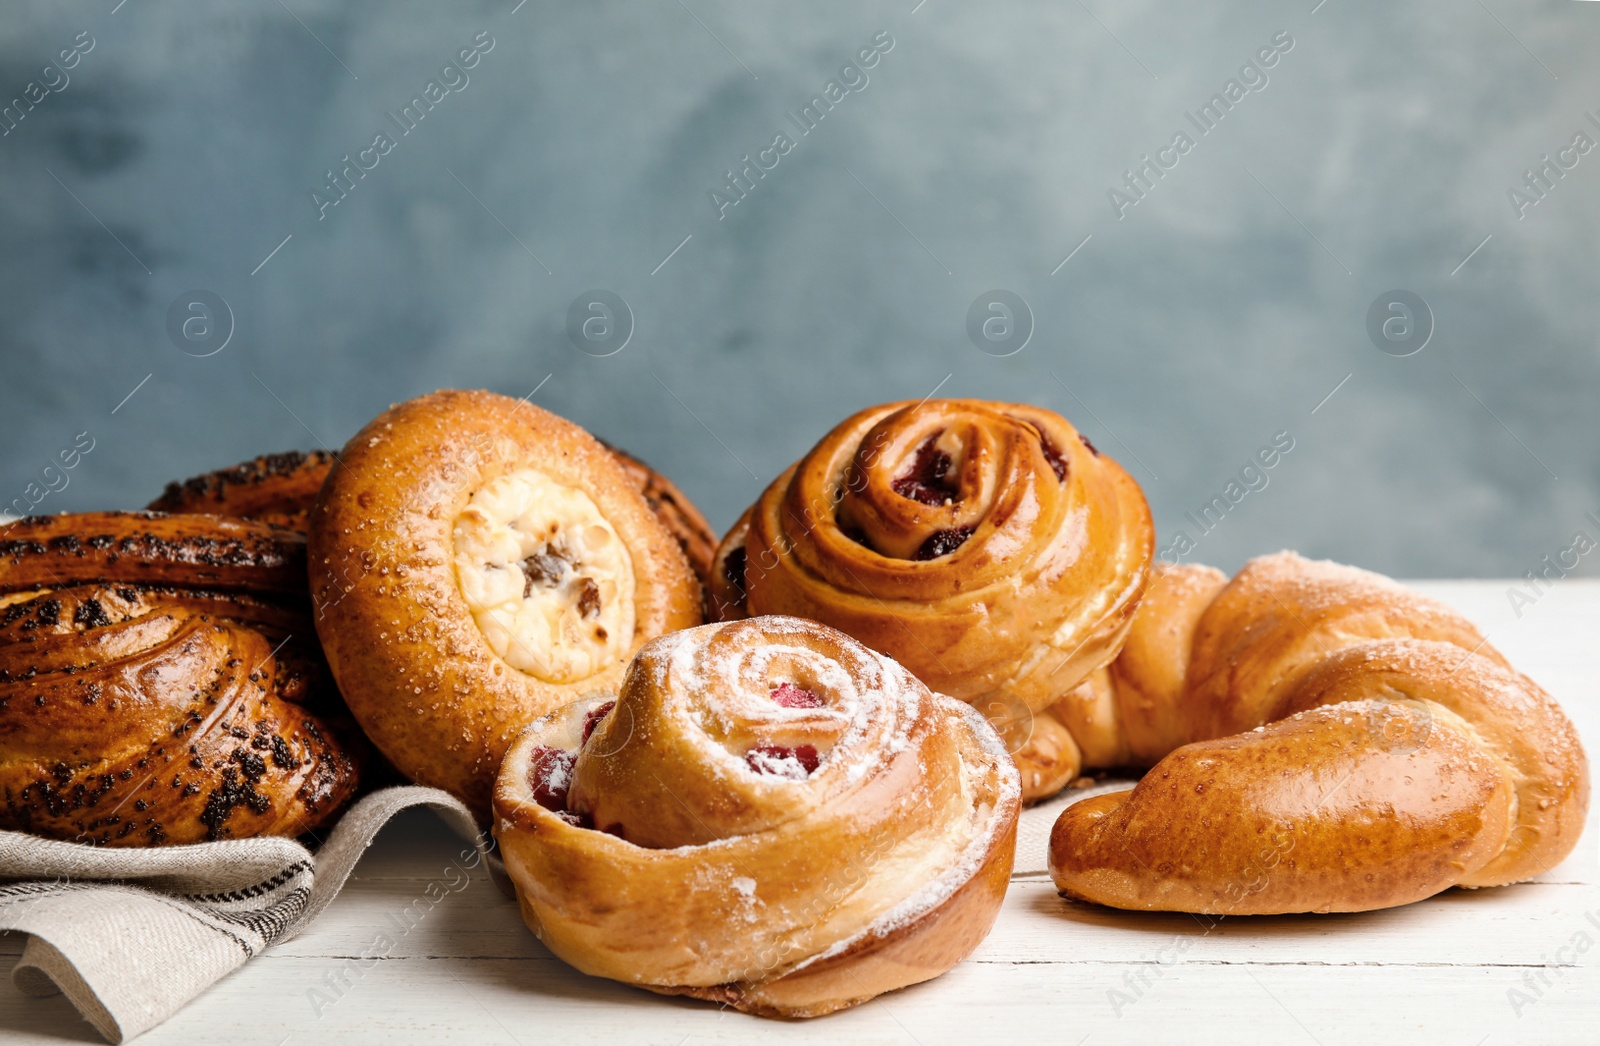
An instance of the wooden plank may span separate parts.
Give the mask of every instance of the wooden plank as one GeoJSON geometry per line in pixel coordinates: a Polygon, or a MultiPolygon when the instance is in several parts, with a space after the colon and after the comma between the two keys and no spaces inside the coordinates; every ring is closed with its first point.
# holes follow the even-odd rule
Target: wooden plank
{"type": "MultiPolygon", "coordinates": [[[[1200,962],[1190,959],[1163,965],[1082,960],[1046,963],[970,961],[943,977],[812,1023],[767,1021],[584,976],[552,959],[389,959],[364,969],[332,959],[272,956],[255,961],[141,1040],[141,1044],[215,1042],[263,1043],[328,1041],[348,1046],[402,1042],[441,1043],[651,1042],[664,1044],[814,1041],[820,1035],[839,1041],[929,1046],[998,1039],[1078,1044],[1167,1042],[1234,1044],[1249,1041],[1329,1046],[1390,1041],[1584,1043],[1595,1042],[1595,994],[1600,987],[1593,965],[1541,970],[1494,965],[1391,966],[1200,962]]],[[[0,1018],[11,1042],[40,1043],[87,1039],[91,1034],[62,999],[23,1002],[8,984],[0,988],[0,1018]]]]}

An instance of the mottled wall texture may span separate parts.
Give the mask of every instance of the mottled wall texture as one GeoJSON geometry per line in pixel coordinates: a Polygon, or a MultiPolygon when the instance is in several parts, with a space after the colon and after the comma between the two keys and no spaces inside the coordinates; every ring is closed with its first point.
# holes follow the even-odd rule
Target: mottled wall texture
{"type": "Polygon", "coordinates": [[[272,450],[339,444],[385,404],[445,385],[527,394],[673,475],[721,527],[833,423],[868,403],[933,394],[1031,401],[1063,412],[1145,485],[1167,555],[1229,567],[1284,546],[1409,577],[1600,573],[1600,469],[1597,235],[1600,220],[1600,4],[1567,0],[1341,0],[1196,4],[1174,0],[805,2],[365,3],[304,0],[9,2],[0,16],[0,408],[6,421],[0,488],[7,503],[48,511],[140,506],[169,479],[272,450]]]}

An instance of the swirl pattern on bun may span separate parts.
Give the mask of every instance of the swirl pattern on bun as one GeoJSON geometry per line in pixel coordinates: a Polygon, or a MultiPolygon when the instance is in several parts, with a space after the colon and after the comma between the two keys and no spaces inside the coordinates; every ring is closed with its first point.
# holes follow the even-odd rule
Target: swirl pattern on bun
{"type": "Polygon", "coordinates": [[[1020,798],[1017,774],[992,728],[970,707],[931,692],[898,664],[830,628],[794,618],[763,617],[680,631],[648,643],[633,661],[617,698],[593,697],[538,720],[516,742],[502,767],[495,794],[495,830],[528,923],[552,951],[583,971],[667,993],[694,995],[765,1015],[813,1017],[940,974],[969,954],[992,925],[1009,878],[1020,798]]]}
{"type": "MultiPolygon", "coordinates": [[[[967,400],[878,405],[845,420],[771,485],[722,541],[712,572],[712,606],[720,618],[786,613],[822,621],[897,659],[933,689],[975,704],[1005,725],[1024,722],[1065,697],[1117,654],[1148,578],[1154,538],[1149,509],[1135,481],[1055,413],[1032,406],[967,400]]],[[[1024,792],[1032,800],[1057,791],[1082,765],[1071,738],[1050,737],[1067,751],[1052,756],[1050,773],[1025,775],[1024,792]]],[[[1017,761],[1031,759],[1025,727],[1017,761]]]]}

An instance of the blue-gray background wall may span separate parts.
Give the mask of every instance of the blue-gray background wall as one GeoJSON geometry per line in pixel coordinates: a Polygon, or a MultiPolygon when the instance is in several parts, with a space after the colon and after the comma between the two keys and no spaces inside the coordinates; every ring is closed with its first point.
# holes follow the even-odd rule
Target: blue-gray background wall
{"type": "Polygon", "coordinates": [[[278,448],[338,445],[385,404],[442,386],[492,388],[536,401],[635,451],[677,479],[720,528],[833,423],[865,404],[931,393],[1032,401],[1062,411],[1144,483],[1166,547],[1185,528],[1198,558],[1231,568],[1252,554],[1288,546],[1406,576],[1517,576],[1600,528],[1597,347],[1600,150],[1582,157],[1533,205],[1514,201],[1528,170],[1600,125],[1600,3],[1548,0],[1192,4],[1170,0],[756,4],[752,2],[364,4],[301,0],[201,3],[8,3],[0,21],[0,96],[25,99],[28,83],[48,78],[48,92],[0,141],[0,411],[6,420],[0,489],[12,503],[81,432],[95,444],[36,511],[140,506],[168,480],[278,448]],[[591,289],[614,291],[632,311],[632,338],[607,357],[580,351],[568,336],[568,306],[591,289]],[[1380,351],[1368,333],[1368,306],[1396,288],[1421,296],[1434,316],[1430,340],[1410,356],[1380,351]],[[981,351],[968,334],[968,307],[996,288],[1021,296],[1032,315],[1031,339],[1008,357],[981,351]],[[194,289],[220,295],[234,316],[225,348],[168,335],[168,307],[194,289]],[[1294,448],[1207,534],[1186,520],[1283,431],[1294,448]],[[1186,120],[1282,32],[1294,44],[1208,135],[1186,120]],[[894,45],[809,135],[787,120],[876,39],[894,45]],[[1120,218],[1107,192],[1183,130],[1196,144],[1120,218]],[[326,171],[388,129],[398,142],[340,203],[318,212],[326,171]],[[720,218],[710,192],[784,130],[797,142],[720,218]],[[387,118],[442,75],[459,84],[406,136],[387,118]],[[494,45],[461,80],[440,70],[477,38],[494,45]],[[77,40],[94,44],[64,76],[43,68],[77,40]]]}

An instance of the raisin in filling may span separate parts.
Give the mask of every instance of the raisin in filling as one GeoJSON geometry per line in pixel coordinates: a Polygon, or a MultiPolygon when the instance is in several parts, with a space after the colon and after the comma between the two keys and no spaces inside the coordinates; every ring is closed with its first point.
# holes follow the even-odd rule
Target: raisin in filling
{"type": "MultiPolygon", "coordinates": [[[[520,564],[525,580],[523,595],[525,599],[531,597],[535,588],[553,588],[561,584],[568,572],[576,570],[579,565],[557,551],[548,548],[524,559],[520,564]]],[[[580,617],[586,619],[598,617],[601,609],[600,588],[590,576],[580,576],[575,580],[576,604],[580,617]]],[[[605,629],[597,629],[599,638],[606,639],[605,629]]]]}
{"type": "Polygon", "coordinates": [[[936,436],[925,441],[918,449],[910,471],[891,482],[891,487],[896,494],[926,505],[943,505],[953,501],[959,490],[949,473],[953,462],[949,455],[935,446],[936,436]]]}
{"type": "Polygon", "coordinates": [[[926,561],[942,557],[953,552],[968,540],[974,531],[974,527],[960,527],[937,531],[930,535],[917,550],[913,557],[913,561],[926,561]]]}
{"type": "Polygon", "coordinates": [[[525,579],[523,597],[529,599],[535,586],[552,587],[559,583],[566,569],[572,565],[565,557],[550,551],[530,555],[520,563],[525,579]]]}
{"type": "Polygon", "coordinates": [[[722,571],[725,580],[736,594],[738,601],[743,602],[747,597],[746,581],[747,549],[741,545],[729,551],[724,560],[722,571]]]}
{"type": "MultiPolygon", "coordinates": [[[[598,616],[600,609],[600,597],[598,585],[590,577],[584,577],[579,580],[579,597],[577,603],[580,617],[587,619],[598,616]]],[[[602,629],[602,639],[604,634],[602,629]]]]}
{"type": "Polygon", "coordinates": [[[841,525],[839,529],[841,534],[856,544],[872,551],[872,546],[866,532],[858,527],[841,525]]]}
{"type": "Polygon", "coordinates": [[[1041,433],[1040,438],[1040,444],[1042,453],[1055,475],[1058,481],[1064,482],[1067,476],[1068,466],[1057,448],[1041,433]]]}

